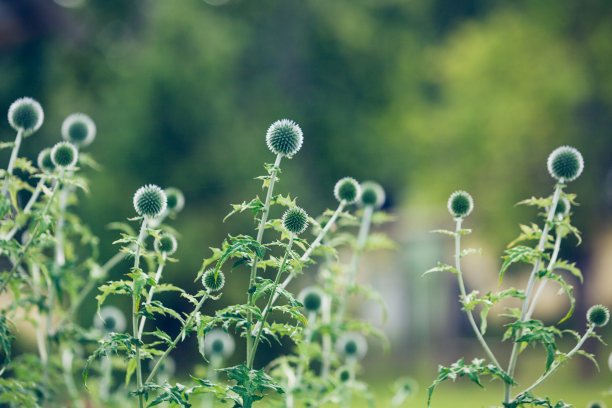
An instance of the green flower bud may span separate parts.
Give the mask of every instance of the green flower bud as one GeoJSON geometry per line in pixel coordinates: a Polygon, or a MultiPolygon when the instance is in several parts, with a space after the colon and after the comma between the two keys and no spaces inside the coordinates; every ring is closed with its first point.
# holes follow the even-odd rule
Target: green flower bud
{"type": "Polygon", "coordinates": [[[468,216],[472,212],[474,204],[472,197],[469,193],[459,190],[452,193],[448,201],[447,206],[449,211],[453,217],[458,218],[462,218],[468,216]]]}
{"type": "Polygon", "coordinates": [[[361,334],[354,332],[347,332],[340,336],[336,343],[336,349],[339,355],[340,355],[346,359],[362,359],[366,355],[367,351],[367,343],[365,339],[361,334]]]}
{"type": "Polygon", "coordinates": [[[594,305],[588,309],[587,314],[587,320],[589,323],[599,327],[605,326],[609,321],[610,317],[610,313],[607,307],[600,305],[594,305]]]}
{"type": "Polygon", "coordinates": [[[155,240],[154,245],[155,250],[160,253],[166,253],[167,255],[171,255],[175,253],[177,249],[177,240],[172,234],[168,233],[163,233],[159,238],[155,240]]]}
{"type": "Polygon", "coordinates": [[[599,401],[591,401],[587,406],[587,408],[606,408],[606,406],[603,402],[599,401]]]}
{"type": "Polygon", "coordinates": [[[222,271],[218,271],[216,274],[214,269],[208,269],[202,277],[202,283],[204,287],[208,292],[212,293],[220,291],[224,287],[225,281],[225,277],[222,271]]]}
{"type": "Polygon", "coordinates": [[[63,141],[65,142],[59,142],[55,144],[51,151],[51,157],[52,161],[57,167],[64,168],[70,168],[74,166],[77,162],[78,156],[78,152],[76,148],[73,144],[63,141]]]}
{"type": "Polygon", "coordinates": [[[575,148],[568,146],[561,146],[553,151],[549,156],[547,162],[548,170],[552,177],[559,180],[562,179],[567,182],[573,181],[582,173],[584,166],[584,161],[580,152],[575,148]]]}
{"type": "Polygon", "coordinates": [[[88,115],[81,113],[73,113],[66,118],[63,123],[61,128],[62,138],[67,141],[68,141],[81,148],[90,145],[96,137],[96,125],[88,115]]]}
{"type": "Polygon", "coordinates": [[[51,155],[51,148],[44,148],[39,154],[37,160],[38,166],[40,170],[46,173],[52,173],[55,169],[55,165],[52,160],[51,155]]]}
{"type": "Polygon", "coordinates": [[[113,306],[105,306],[100,309],[99,313],[94,316],[94,327],[106,333],[113,332],[119,333],[123,332],[126,328],[126,320],[123,312],[119,309],[113,306]]]}
{"type": "Polygon", "coordinates": [[[166,209],[167,203],[166,195],[162,189],[156,185],[150,184],[142,187],[137,190],[133,198],[133,204],[135,209],[138,214],[145,217],[154,218],[159,216],[166,209]]]}
{"type": "Polygon", "coordinates": [[[341,383],[345,383],[349,381],[351,378],[351,370],[347,367],[340,367],[337,372],[337,375],[338,379],[341,383]]]}
{"type": "Polygon", "coordinates": [[[185,200],[183,193],[178,189],[173,187],[165,188],[165,192],[167,197],[167,209],[172,212],[179,213],[184,207],[185,200]]]}
{"type": "Polygon", "coordinates": [[[205,335],[204,344],[205,355],[213,357],[220,357],[224,359],[228,358],[233,354],[235,347],[235,343],[233,337],[223,330],[218,328],[213,329],[205,335]]]}
{"type": "Polygon", "coordinates": [[[288,209],[284,214],[282,218],[282,222],[284,227],[290,232],[296,235],[303,233],[308,227],[308,216],[306,212],[300,207],[295,206],[288,209]]]}
{"type": "Polygon", "coordinates": [[[334,196],[339,202],[343,200],[348,204],[352,204],[359,200],[361,195],[361,188],[358,182],[354,179],[350,177],[346,177],[339,180],[336,184],[334,188],[334,196]]]}
{"type": "Polygon", "coordinates": [[[562,218],[566,217],[569,213],[571,208],[571,205],[568,199],[564,197],[561,197],[558,202],[555,210],[555,214],[560,217],[562,218]]]}
{"type": "Polygon", "coordinates": [[[268,147],[272,152],[289,158],[299,151],[303,143],[303,134],[301,129],[293,120],[283,119],[275,122],[271,125],[267,131],[266,138],[266,142],[268,147]]]}
{"type": "Polygon", "coordinates": [[[40,104],[34,99],[27,97],[23,97],[13,102],[9,108],[8,115],[8,121],[13,128],[18,131],[22,131],[24,136],[28,136],[38,130],[41,126],[44,120],[44,113],[40,104]]]}
{"type": "Polygon", "coordinates": [[[363,207],[372,206],[377,209],[382,207],[385,201],[386,197],[385,192],[381,185],[375,182],[371,181],[365,181],[361,183],[361,193],[360,202],[363,207]]]}
{"type": "Polygon", "coordinates": [[[307,287],[302,290],[298,296],[298,300],[302,303],[305,310],[312,313],[315,313],[319,311],[323,303],[324,295],[320,290],[314,287],[307,287]]]}

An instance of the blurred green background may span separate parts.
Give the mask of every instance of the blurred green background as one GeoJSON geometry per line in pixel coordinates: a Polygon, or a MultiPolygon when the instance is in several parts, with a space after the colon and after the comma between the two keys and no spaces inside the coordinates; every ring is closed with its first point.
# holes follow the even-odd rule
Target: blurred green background
{"type": "MultiPolygon", "coordinates": [[[[398,251],[382,253],[368,259],[359,273],[385,294],[391,314],[385,326],[393,345],[392,353],[381,356],[375,345],[366,377],[389,371],[432,380],[438,363],[448,364],[470,349],[471,335],[456,303],[457,293],[451,277],[420,278],[423,271],[449,256],[450,242],[429,235],[431,229],[452,227],[445,206],[449,193],[462,188],[473,194],[477,208],[466,224],[475,231],[467,243],[484,249],[484,255],[472,263],[467,286],[492,291],[504,246],[518,234],[518,223],[528,223],[537,216],[532,209],[513,206],[525,197],[550,195],[553,183],[546,170],[545,159],[555,147],[569,143],[585,155],[585,173],[567,189],[579,195],[573,223],[584,232],[584,244],[565,243],[562,256],[578,263],[585,275],[585,286],[577,285],[578,314],[565,328],[583,329],[585,310],[596,301],[612,306],[612,211],[612,3],[608,0],[527,1],[475,0],[205,0],[0,0],[0,100],[6,109],[17,97],[30,96],[42,102],[46,117],[42,130],[23,144],[22,152],[33,160],[41,149],[59,140],[61,121],[76,110],[90,114],[98,126],[98,138],[88,150],[103,167],[100,172],[89,171],[90,190],[78,210],[101,240],[101,262],[113,255],[116,234],[105,225],[134,216],[131,195],[145,183],[179,187],[186,195],[186,208],[172,224],[180,233],[178,263],[168,268],[167,279],[188,288],[210,246],[217,246],[226,234],[253,231],[252,218],[243,215],[222,223],[231,203],[238,203],[260,193],[260,183],[253,180],[274,157],[263,143],[266,129],[275,120],[286,117],[298,121],[305,135],[304,147],[293,160],[284,162],[279,192],[292,194],[311,215],[335,206],[331,188],[343,176],[377,180],[388,190],[387,210],[397,215],[397,222],[385,229],[398,243],[398,251]]],[[[565,314],[566,303],[552,292],[550,307],[541,313],[553,322],[565,314]]],[[[246,282],[234,271],[235,283],[222,301],[242,302],[246,282]]],[[[593,371],[587,364],[578,366],[571,381],[593,381],[593,371]]],[[[612,382],[605,363],[607,352],[591,344],[605,368],[598,381],[612,382]]],[[[375,321],[380,317],[370,304],[354,310],[375,321]]],[[[3,142],[14,139],[7,122],[0,130],[3,142]]],[[[93,300],[82,320],[89,320],[94,308],[93,300]]]]}

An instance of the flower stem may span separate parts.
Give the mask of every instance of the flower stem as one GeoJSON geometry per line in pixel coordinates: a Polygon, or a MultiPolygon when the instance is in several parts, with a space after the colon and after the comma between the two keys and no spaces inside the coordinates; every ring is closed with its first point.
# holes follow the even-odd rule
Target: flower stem
{"type": "MultiPolygon", "coordinates": [[[[251,289],[255,286],[257,271],[258,257],[255,253],[252,263],[251,271],[248,289],[248,300],[249,310],[247,314],[247,333],[246,340],[247,354],[246,358],[249,362],[253,353],[253,337],[251,331],[253,324],[253,316],[250,308],[254,303],[251,289]]],[[[268,189],[258,230],[257,239],[258,244],[262,244],[263,235],[269,212],[273,190],[282,157],[282,155],[278,154],[275,161],[274,166],[270,174],[270,181],[268,185],[268,189]]]]}
{"type": "MultiPolygon", "coordinates": [[[[466,299],[467,295],[462,275],[460,263],[460,242],[461,236],[460,232],[461,230],[462,218],[456,218],[455,245],[455,268],[457,272],[458,283],[462,301],[466,299]]],[[[491,361],[502,371],[503,371],[498,361],[486,342],[479,329],[476,323],[471,310],[466,310],[466,313],[471,326],[478,340],[491,361]]]]}
{"type": "MultiPolygon", "coordinates": [[[[540,253],[544,251],[545,245],[548,239],[548,235],[560,196],[563,184],[563,179],[560,179],[556,185],[551,206],[548,213],[547,217],[538,245],[537,249],[540,253]]],[[[542,258],[540,256],[536,261],[532,270],[525,292],[525,297],[522,304],[520,321],[524,322],[526,319],[531,296],[537,273],[539,270],[542,258]]],[[[507,372],[509,377],[513,378],[518,358],[518,343],[515,341],[513,345],[507,372]]],[[[504,403],[509,403],[511,395],[512,384],[505,383],[505,388],[504,403]]],[[[517,333],[517,337],[521,334],[517,333]]]]}
{"type": "Polygon", "coordinates": [[[19,151],[23,136],[23,130],[18,130],[13,149],[10,158],[9,163],[7,168],[7,172],[2,191],[2,195],[5,197],[8,190],[9,183],[9,179],[13,172],[15,163],[18,156],[18,151],[19,151]]]}
{"type": "MultiPolygon", "coordinates": [[[[139,399],[139,407],[144,408],[144,395],[140,392],[143,386],[142,377],[142,372],[139,342],[136,342],[136,364],[137,384],[137,388],[139,399]]],[[[139,267],[141,248],[143,244],[148,221],[148,217],[144,217],[141,226],[136,245],[136,250],[133,269],[136,273],[139,267]]],[[[138,333],[138,314],[140,299],[140,293],[138,293],[134,290],[132,294],[132,304],[133,308],[132,319],[133,334],[136,339],[140,340],[138,333]]]]}
{"type": "Polygon", "coordinates": [[[282,260],[276,276],[268,302],[266,306],[265,311],[262,316],[260,328],[257,332],[250,357],[247,363],[247,367],[252,370],[255,355],[259,344],[260,338],[264,328],[265,323],[270,311],[270,307],[272,302],[273,296],[277,289],[279,285],[280,278],[283,272],[294,241],[295,235],[292,233],[289,242],[282,260]]]}
{"type": "MultiPolygon", "coordinates": [[[[162,272],[168,255],[164,252],[162,255],[162,262],[159,263],[154,279],[155,285],[152,285],[149,290],[145,304],[144,303],[143,307],[149,306],[152,301],[153,296],[157,285],[161,277],[162,272]]],[[[146,316],[142,316],[140,322],[138,333],[138,339],[141,339],[146,319],[146,316]]]]}

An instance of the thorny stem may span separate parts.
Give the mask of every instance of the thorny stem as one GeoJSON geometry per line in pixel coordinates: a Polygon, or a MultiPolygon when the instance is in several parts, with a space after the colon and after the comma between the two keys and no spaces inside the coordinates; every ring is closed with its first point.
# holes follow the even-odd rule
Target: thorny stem
{"type": "MultiPolygon", "coordinates": [[[[247,314],[247,334],[246,338],[247,354],[247,361],[249,361],[253,352],[253,339],[251,331],[253,323],[253,316],[250,307],[253,307],[253,298],[252,289],[255,285],[257,270],[257,265],[259,260],[257,255],[255,253],[252,263],[251,271],[248,289],[248,300],[249,310],[247,314]]],[[[264,205],[257,236],[257,243],[261,245],[270,207],[270,203],[272,196],[274,186],[282,157],[282,155],[278,154],[275,161],[274,166],[270,174],[270,181],[268,187],[266,199],[264,205]]]]}
{"type": "MultiPolygon", "coordinates": [[[[548,235],[560,196],[563,184],[563,180],[562,177],[556,185],[551,206],[548,213],[538,245],[537,250],[541,253],[544,251],[545,245],[548,239],[548,235]]],[[[525,293],[525,297],[522,304],[520,321],[525,322],[531,296],[537,273],[539,270],[542,257],[538,257],[535,263],[528,282],[525,293]]],[[[512,349],[509,363],[507,373],[509,377],[513,378],[518,358],[518,343],[514,342],[512,349]]],[[[511,395],[512,384],[505,383],[505,391],[504,402],[509,403],[511,395]]],[[[517,332],[517,336],[521,335],[517,332]]]]}
{"type": "MultiPolygon", "coordinates": [[[[152,285],[149,290],[146,301],[143,307],[145,307],[151,304],[154,293],[157,285],[161,277],[162,272],[168,255],[164,252],[162,255],[162,262],[159,263],[154,279],[155,285],[152,285]]],[[[143,332],[146,319],[146,316],[142,316],[141,319],[139,328],[138,333],[138,339],[142,339],[141,338],[143,332]]]]}
{"type": "Polygon", "coordinates": [[[364,208],[354,254],[353,255],[348,273],[348,277],[347,284],[342,295],[340,303],[339,303],[337,316],[338,322],[342,322],[347,306],[349,293],[354,283],[355,277],[361,256],[365,248],[366,241],[368,236],[371,224],[371,220],[374,210],[374,206],[369,205],[364,208]]]}
{"type": "MultiPolygon", "coordinates": [[[[536,305],[539,299],[548,280],[546,277],[540,283],[531,303],[528,311],[525,317],[525,320],[529,320],[534,312],[536,305]]],[[[553,252],[547,268],[547,272],[551,272],[558,257],[560,246],[562,239],[561,234],[557,233],[557,235],[553,252]]]]}
{"type": "MultiPolygon", "coordinates": [[[[308,260],[313,250],[320,245],[321,241],[325,237],[329,230],[335,223],[340,213],[344,208],[346,201],[342,200],[338,207],[328,222],[318,235],[310,246],[305,253],[301,256],[300,261],[304,262],[308,260]]],[[[282,289],[286,288],[295,276],[295,273],[290,273],[280,285],[282,289]]],[[[272,307],[280,295],[277,291],[273,296],[271,305],[272,307]]],[[[259,329],[259,322],[254,326],[253,332],[259,329]]],[[[264,314],[267,310],[267,307],[263,312],[264,314]]]]}
{"type": "MultiPolygon", "coordinates": [[[[462,303],[467,297],[465,286],[462,275],[460,263],[460,255],[461,225],[463,220],[461,217],[456,219],[455,244],[455,264],[462,303]]],[[[483,337],[476,323],[471,310],[465,310],[469,321],[478,340],[491,361],[502,371],[501,365],[499,363],[483,337]]]]}
{"type": "Polygon", "coordinates": [[[515,400],[526,393],[530,391],[539,385],[543,382],[566,361],[568,360],[582,348],[582,346],[588,337],[594,332],[595,326],[590,324],[587,330],[584,335],[579,341],[575,347],[567,354],[565,356],[563,360],[556,360],[552,365],[547,372],[543,374],[540,378],[514,398],[515,400]]]}
{"type": "MultiPolygon", "coordinates": [[[[133,269],[136,274],[139,267],[141,248],[142,247],[146,231],[148,221],[148,217],[144,216],[136,245],[136,250],[133,269]]],[[[140,391],[143,385],[142,378],[142,371],[140,355],[140,349],[139,342],[136,342],[136,361],[137,365],[136,369],[137,379],[137,389],[139,392],[139,407],[144,408],[144,395],[140,391]]],[[[140,294],[133,290],[132,297],[133,299],[132,304],[133,308],[132,319],[133,334],[136,339],[139,339],[138,332],[138,314],[140,298],[140,294]]]]}
{"type": "Polygon", "coordinates": [[[9,179],[13,172],[15,163],[18,156],[18,151],[19,151],[23,136],[23,130],[18,130],[13,149],[10,158],[9,163],[7,168],[7,172],[2,191],[2,195],[5,197],[8,190],[9,183],[9,179]]]}
{"type": "Polygon", "coordinates": [[[58,190],[63,178],[64,174],[64,169],[62,168],[59,175],[58,179],[54,186],[50,197],[40,216],[40,218],[30,236],[26,244],[21,248],[20,254],[18,258],[14,263],[12,268],[8,275],[4,281],[0,286],[0,294],[4,291],[7,285],[10,281],[13,275],[23,260],[27,252],[34,240],[38,233],[38,230],[41,224],[42,219],[45,217],[48,212],[58,190]]]}
{"type": "Polygon", "coordinates": [[[291,248],[294,242],[295,234],[292,233],[287,247],[276,276],[268,302],[266,306],[265,311],[262,316],[260,328],[257,332],[250,356],[247,365],[248,369],[252,369],[254,359],[259,343],[262,332],[263,332],[265,323],[270,311],[270,308],[272,303],[273,295],[277,290],[281,276],[284,271],[287,260],[291,251],[291,248]]]}
{"type": "Polygon", "coordinates": [[[157,372],[161,366],[161,364],[166,358],[169,354],[176,346],[191,325],[194,319],[204,304],[205,301],[209,296],[208,292],[202,296],[202,297],[196,307],[193,311],[189,316],[185,324],[179,333],[170,345],[157,361],[146,380],[145,383],[149,383],[154,377],[157,372]]]}

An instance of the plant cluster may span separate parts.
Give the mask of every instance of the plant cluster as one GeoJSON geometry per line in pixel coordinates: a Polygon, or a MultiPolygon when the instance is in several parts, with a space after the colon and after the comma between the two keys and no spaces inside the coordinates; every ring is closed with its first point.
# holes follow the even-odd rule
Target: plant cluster
{"type": "Polygon", "coordinates": [[[603,342],[595,330],[609,323],[610,313],[607,307],[600,305],[590,307],[586,315],[586,330],[581,334],[572,330],[557,327],[573,315],[575,303],[573,288],[560,272],[564,271],[582,280],[582,274],[575,264],[559,257],[562,239],[572,235],[581,243],[579,230],[571,224],[571,208],[576,205],[575,195],[564,191],[568,183],[579,177],[583,170],[584,164],[582,154],[573,147],[561,146],[553,151],[548,157],[547,166],[549,173],[556,181],[552,195],[544,198],[531,198],[518,203],[538,208],[544,221],[541,227],[537,224],[521,225],[521,234],[508,245],[499,273],[499,284],[501,288],[504,275],[513,264],[523,263],[531,265],[531,272],[525,288],[519,289],[512,287],[482,295],[477,290],[467,291],[461,267],[461,258],[478,251],[474,249],[461,249],[461,238],[472,231],[463,228],[463,220],[474,210],[474,201],[469,193],[462,191],[453,192],[448,201],[448,209],[455,222],[455,231],[441,230],[434,231],[454,237],[454,265],[440,264],[424,273],[441,272],[451,272],[457,277],[460,294],[459,301],[477,338],[489,361],[479,357],[468,363],[462,358],[448,367],[440,365],[437,377],[429,388],[428,405],[430,404],[433,391],[442,382],[466,376],[482,388],[481,377],[486,376],[502,381],[504,385],[503,408],[513,408],[531,406],[541,406],[551,408],[570,407],[564,401],[554,402],[547,397],[542,398],[534,395],[534,390],[545,381],[573,356],[579,353],[597,364],[594,356],[583,349],[585,341],[591,337],[603,342]],[[501,341],[511,341],[512,345],[508,365],[502,366],[485,337],[488,313],[498,303],[512,298],[520,300],[520,307],[508,307],[502,317],[509,319],[501,341]],[[544,288],[550,283],[555,283],[560,286],[560,293],[568,296],[570,307],[565,316],[555,325],[547,325],[542,321],[532,317],[544,288]],[[540,345],[545,352],[545,361],[542,374],[537,380],[513,394],[513,389],[519,386],[514,375],[520,353],[530,345],[540,345]],[[575,337],[575,345],[570,351],[562,351],[556,343],[563,334],[575,337]],[[474,315],[479,309],[480,325],[476,321],[474,315]]]}

